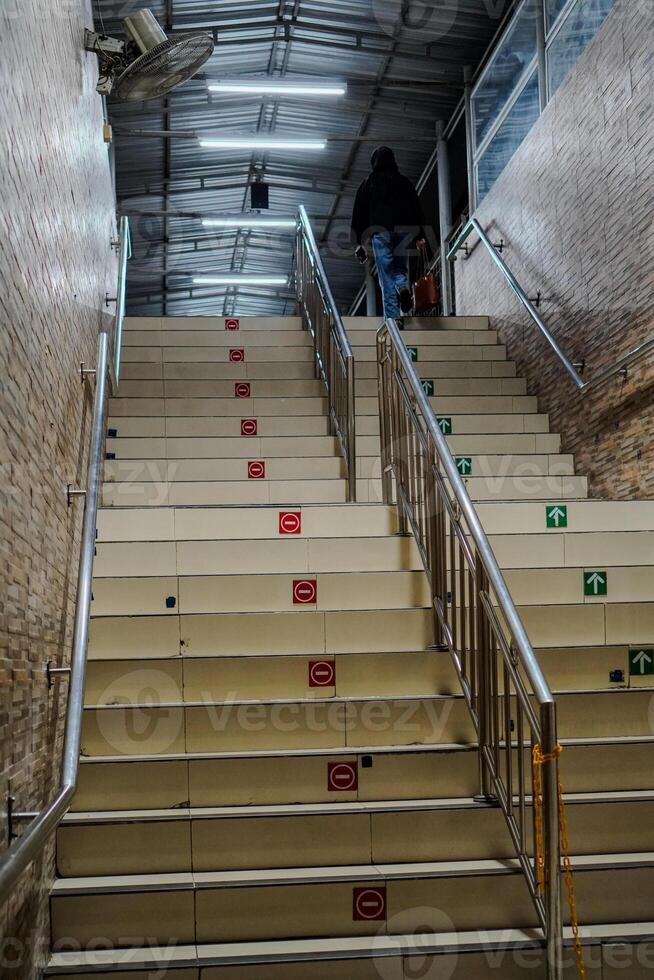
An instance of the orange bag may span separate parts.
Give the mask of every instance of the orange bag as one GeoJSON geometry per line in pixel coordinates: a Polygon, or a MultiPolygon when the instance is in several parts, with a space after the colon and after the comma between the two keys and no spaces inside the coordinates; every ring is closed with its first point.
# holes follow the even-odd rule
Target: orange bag
{"type": "Polygon", "coordinates": [[[440,291],[438,281],[434,272],[428,272],[428,266],[426,248],[420,248],[421,262],[421,273],[420,277],[413,287],[414,312],[419,314],[429,312],[439,305],[440,299],[440,291]]]}

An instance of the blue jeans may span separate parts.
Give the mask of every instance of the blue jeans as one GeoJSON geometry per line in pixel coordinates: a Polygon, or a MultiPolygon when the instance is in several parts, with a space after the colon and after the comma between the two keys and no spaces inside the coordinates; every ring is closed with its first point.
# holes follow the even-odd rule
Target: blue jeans
{"type": "Polygon", "coordinates": [[[400,247],[404,239],[402,235],[390,232],[379,232],[374,234],[371,239],[383,297],[384,317],[396,319],[402,316],[397,295],[398,289],[407,288],[409,284],[408,271],[408,255],[400,253],[400,247]]]}

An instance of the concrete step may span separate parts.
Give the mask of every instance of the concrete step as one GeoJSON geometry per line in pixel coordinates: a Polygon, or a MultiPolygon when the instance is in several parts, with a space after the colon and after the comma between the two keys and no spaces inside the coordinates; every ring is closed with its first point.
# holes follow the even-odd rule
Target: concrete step
{"type": "MultiPolygon", "coordinates": [[[[284,941],[182,946],[174,948],[149,946],[138,949],[64,953],[54,953],[45,974],[63,980],[80,980],[81,971],[92,969],[111,970],[111,980],[143,980],[148,974],[134,973],[131,969],[161,970],[161,964],[171,964],[165,975],[173,980],[261,980],[264,970],[266,980],[380,980],[414,980],[417,971],[452,980],[495,980],[500,969],[504,980],[540,980],[545,976],[544,949],[532,930],[513,929],[421,934],[417,933],[284,941]]],[[[583,927],[582,936],[587,976],[593,980],[620,980],[628,968],[630,980],[646,980],[650,972],[652,922],[617,923],[583,927]]],[[[570,929],[566,929],[565,980],[575,980],[575,971],[570,929]]],[[[87,980],[92,974],[82,973],[82,980],[87,980]]]]}
{"type": "MultiPolygon", "coordinates": [[[[98,515],[97,540],[110,542],[212,540],[268,539],[278,540],[280,536],[280,521],[283,511],[273,505],[266,507],[163,508],[156,511],[149,508],[124,509],[117,513],[110,509],[101,509],[98,515]]],[[[293,513],[300,515],[300,533],[304,538],[359,537],[383,537],[397,532],[397,516],[395,508],[379,504],[318,505],[299,506],[293,513]]]]}
{"type": "MultiPolygon", "coordinates": [[[[515,395],[508,392],[503,393],[467,395],[463,393],[447,395],[440,390],[438,396],[429,399],[430,405],[438,416],[494,414],[517,413],[515,414],[538,413],[538,403],[536,397],[525,395],[515,395]]],[[[361,396],[356,401],[356,409],[357,421],[360,416],[379,416],[379,404],[377,396],[361,396]]],[[[499,385],[513,382],[517,379],[473,379],[470,383],[488,381],[499,385]]],[[[123,414],[160,414],[142,412],[126,413],[123,414]]]]}
{"type": "MultiPolygon", "coordinates": [[[[435,792],[454,798],[473,796],[478,792],[478,762],[476,745],[405,745],[328,748],[207,753],[175,752],[159,755],[140,753],[81,758],[78,788],[71,808],[74,812],[162,808],[270,805],[388,800],[390,786],[395,799],[431,799],[435,792]]],[[[566,793],[635,792],[654,791],[651,762],[654,738],[651,734],[640,738],[562,739],[564,750],[559,765],[566,793]]]]}
{"type": "MultiPolygon", "coordinates": [[[[272,363],[314,365],[315,361],[315,352],[312,344],[306,342],[304,335],[298,338],[298,346],[284,346],[248,345],[239,339],[239,335],[234,333],[232,341],[223,346],[143,346],[135,345],[123,347],[121,363],[125,365],[132,364],[148,365],[156,367],[162,373],[156,376],[163,377],[168,366],[179,365],[181,371],[185,365],[189,365],[191,370],[197,363],[214,363],[236,367],[240,364],[272,363]]],[[[272,343],[274,339],[273,334],[267,343],[272,343]]],[[[146,340],[141,333],[141,340],[146,340]]]]}
{"type": "MultiPolygon", "coordinates": [[[[480,351],[487,348],[467,348],[461,360],[452,359],[452,353],[456,348],[441,348],[437,355],[435,348],[429,348],[421,353],[419,347],[416,366],[420,374],[433,379],[463,377],[516,377],[516,362],[488,357],[484,359],[467,357],[468,350],[480,351]],[[443,352],[449,353],[449,357],[442,357],[443,352]]],[[[377,368],[376,351],[360,348],[357,352],[355,375],[357,380],[377,378],[377,368]]],[[[501,348],[493,347],[487,349],[495,352],[501,348]]]]}
{"type": "Polygon", "coordinates": [[[313,362],[307,358],[301,361],[274,361],[270,362],[246,360],[243,349],[234,349],[230,355],[241,360],[218,362],[214,361],[172,362],[128,361],[121,367],[121,378],[130,381],[161,379],[167,381],[196,381],[219,380],[227,381],[264,380],[309,381],[315,379],[315,370],[313,362]]]}
{"type": "MultiPolygon", "coordinates": [[[[298,380],[292,379],[260,380],[187,380],[156,379],[152,380],[121,380],[120,389],[120,398],[140,398],[235,398],[240,401],[261,398],[304,398],[321,397],[325,390],[322,380],[298,380]]],[[[486,385],[493,381],[482,379],[486,385]]]]}
{"type": "Polygon", "coordinates": [[[132,616],[165,614],[167,607],[172,614],[230,612],[281,612],[304,611],[312,614],[325,611],[403,609],[426,607],[431,603],[425,573],[421,570],[348,571],[296,573],[238,574],[167,576],[131,578],[124,577],[98,578],[93,584],[92,617],[124,615],[132,616]],[[303,591],[296,583],[304,580],[313,587],[303,591]]]}
{"type": "Polygon", "coordinates": [[[182,316],[178,317],[125,317],[125,330],[170,331],[193,330],[210,330],[221,331],[226,330],[228,326],[235,327],[237,320],[238,326],[237,330],[227,330],[238,335],[238,331],[275,331],[302,330],[302,319],[298,316],[241,316],[237,317],[191,316],[182,316]]]}
{"type": "Polygon", "coordinates": [[[215,417],[226,416],[244,418],[264,416],[327,416],[327,400],[323,397],[300,397],[290,398],[278,397],[236,398],[143,398],[135,397],[110,399],[109,406],[109,414],[116,417],[127,416],[148,416],[193,417],[204,416],[215,417]]]}
{"type": "MultiPolygon", "coordinates": [[[[114,431],[119,439],[134,438],[231,438],[240,436],[242,419],[238,417],[185,417],[175,418],[163,416],[147,417],[124,417],[109,418],[107,431],[114,431]]],[[[330,435],[330,423],[328,418],[315,415],[304,417],[299,416],[281,417],[257,417],[257,435],[268,438],[293,437],[324,437],[330,435]]]]}
{"type": "Polygon", "coordinates": [[[290,462],[303,458],[340,455],[337,439],[331,436],[259,436],[257,424],[257,436],[239,435],[234,437],[138,438],[110,438],[106,440],[106,451],[119,460],[149,460],[164,459],[185,462],[202,459],[218,461],[240,458],[285,458],[290,462]]]}
{"type": "MultiPolygon", "coordinates": [[[[406,346],[419,346],[423,348],[449,346],[486,346],[498,344],[498,332],[488,328],[480,329],[460,329],[416,330],[410,326],[403,333],[403,339],[406,346]]],[[[373,348],[375,344],[375,335],[368,329],[357,329],[350,328],[347,332],[356,359],[359,348],[373,348]]]]}
{"type": "MultiPolygon", "coordinates": [[[[289,509],[305,504],[320,503],[344,504],[348,496],[346,480],[335,478],[291,479],[290,461],[273,461],[266,463],[265,479],[180,482],[131,481],[127,483],[104,483],[102,498],[102,507],[173,507],[223,505],[260,505],[277,504],[289,509]]],[[[328,461],[331,466],[340,461],[328,461]]],[[[304,462],[299,460],[300,472],[304,462]]]]}
{"type": "MultiPolygon", "coordinates": [[[[562,501],[583,499],[587,496],[588,490],[587,478],[576,476],[535,476],[531,475],[517,476],[498,476],[465,477],[465,484],[470,497],[474,502],[490,501],[515,502],[527,500],[547,502],[553,500],[562,501]]],[[[357,500],[362,503],[382,503],[381,464],[372,478],[362,478],[357,481],[357,500]]]]}
{"type": "MultiPolygon", "coordinates": [[[[422,695],[392,697],[328,698],[241,700],[207,700],[191,702],[144,703],[85,706],[81,750],[85,756],[164,754],[184,752],[228,752],[328,748],[336,752],[347,746],[471,743],[476,736],[463,695],[422,695]]],[[[558,727],[560,738],[643,737],[651,734],[652,688],[562,692],[557,695],[558,727]]]]}
{"type": "MultiPolygon", "coordinates": [[[[232,871],[58,879],[51,898],[53,943],[65,938],[85,945],[100,933],[116,946],[140,946],[146,936],[154,943],[164,943],[173,933],[180,943],[227,942],[379,934],[382,922],[392,933],[424,930],[424,908],[447,908],[447,933],[455,930],[535,928],[535,914],[517,861],[479,861],[349,865],[345,867],[232,871]]],[[[624,894],[628,894],[635,919],[654,918],[654,855],[647,853],[630,855],[590,855],[577,858],[575,880],[577,900],[583,923],[596,924],[625,917],[624,894]]],[[[440,931],[430,923],[430,931],[440,931]]]]}
{"type": "Polygon", "coordinates": [[[231,575],[287,572],[308,574],[314,572],[423,570],[422,561],[413,538],[394,536],[309,538],[292,535],[279,537],[270,541],[263,546],[260,538],[227,541],[201,540],[152,542],[98,543],[94,568],[95,579],[125,576],[131,578],[142,576],[199,575],[231,575]]]}
{"type": "Polygon", "coordinates": [[[285,329],[285,325],[273,332],[269,329],[251,329],[234,332],[223,329],[218,329],[199,323],[196,330],[196,325],[188,324],[184,330],[177,323],[170,329],[150,330],[137,329],[129,327],[123,332],[123,347],[171,348],[175,347],[194,348],[205,347],[209,348],[262,347],[313,347],[313,341],[308,333],[297,328],[285,329]]]}
{"type": "MultiPolygon", "coordinates": [[[[265,867],[288,868],[374,863],[430,862],[505,859],[513,857],[513,846],[501,808],[471,799],[436,798],[431,800],[333,803],[328,804],[108,811],[67,815],[57,834],[57,874],[66,877],[242,870],[265,867]]],[[[650,852],[654,845],[654,793],[568,795],[565,799],[572,855],[614,853],[616,844],[615,826],[620,826],[620,845],[624,852],[650,852]]]]}
{"type": "MultiPolygon", "coordinates": [[[[490,329],[490,318],[483,316],[454,316],[450,317],[405,317],[405,329],[409,331],[421,331],[462,330],[477,331],[490,329]]],[[[372,335],[377,333],[382,324],[381,313],[379,316],[367,317],[344,317],[343,322],[347,331],[356,330],[367,330],[371,332],[371,342],[375,342],[372,335]]]]}

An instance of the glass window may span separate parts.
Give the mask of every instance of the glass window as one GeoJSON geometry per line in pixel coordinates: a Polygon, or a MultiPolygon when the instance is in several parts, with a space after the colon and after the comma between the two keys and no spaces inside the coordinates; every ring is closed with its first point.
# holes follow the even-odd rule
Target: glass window
{"type": "Polygon", "coordinates": [[[553,26],[557,18],[567,4],[569,0],[546,0],[547,20],[548,30],[553,26]]]}
{"type": "Polygon", "coordinates": [[[537,53],[536,0],[526,0],[501,40],[498,48],[473,95],[473,103],[475,148],[479,147],[509,98],[523,80],[537,53]]]}
{"type": "Polygon", "coordinates": [[[594,36],[613,6],[615,0],[579,0],[569,13],[548,49],[548,63],[549,93],[550,97],[554,94],[568,73],[578,60],[585,48],[594,36]]]}
{"type": "Polygon", "coordinates": [[[530,130],[540,113],[538,72],[535,71],[525,88],[485,151],[477,167],[477,181],[478,199],[480,202],[488,192],[530,130]]]}

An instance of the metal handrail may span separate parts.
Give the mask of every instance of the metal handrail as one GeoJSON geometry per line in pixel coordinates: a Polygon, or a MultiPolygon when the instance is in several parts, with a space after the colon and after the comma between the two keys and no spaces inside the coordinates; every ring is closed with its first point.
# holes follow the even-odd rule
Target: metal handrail
{"type": "Polygon", "coordinates": [[[430,582],[437,645],[450,651],[479,739],[480,795],[496,800],[501,807],[546,938],[549,980],[560,980],[562,942],[556,705],[491,547],[394,319],[385,321],[377,335],[383,499],[387,505],[398,505],[400,533],[413,532],[430,582]],[[541,889],[528,812],[534,797],[531,760],[525,757],[537,744],[547,760],[543,765],[542,797],[545,888],[541,889]]]}
{"type": "Polygon", "coordinates": [[[122,346],[122,335],[126,304],[127,264],[132,255],[132,250],[130,226],[128,217],[124,215],[120,220],[119,259],[119,267],[114,338],[114,349],[112,363],[113,367],[112,380],[112,387],[116,390],[120,380],[120,373],[122,346]]]}
{"type": "Polygon", "coordinates": [[[355,372],[353,352],[339,311],[333,296],[311,225],[305,208],[301,205],[298,210],[296,253],[297,265],[296,283],[298,305],[305,327],[313,336],[316,376],[322,379],[327,389],[332,430],[338,440],[347,470],[348,500],[352,502],[356,500],[355,372]]]}
{"type": "Polygon", "coordinates": [[[112,360],[109,335],[103,331],[98,337],[96,369],[92,373],[96,376],[86,482],[84,491],[85,503],[79,561],[73,638],[69,674],[69,682],[60,783],[52,800],[36,814],[20,837],[13,841],[0,859],[0,906],[6,901],[21,874],[40,854],[66,813],[76,788],[79,762],[91,601],[97,515],[99,501],[108,396],[114,377],[119,377],[120,371],[122,324],[126,275],[126,260],[129,255],[129,224],[124,218],[121,222],[119,281],[117,311],[114,332],[114,348],[112,360]]]}
{"type": "Polygon", "coordinates": [[[621,357],[614,363],[589,380],[584,380],[575,364],[566,355],[510,269],[498,253],[496,246],[492,243],[478,220],[472,216],[467,222],[451,244],[447,254],[448,260],[452,261],[474,231],[477,234],[520,302],[524,307],[580,392],[585,393],[596,388],[617,375],[625,372],[628,367],[654,349],[654,334],[621,357]]]}

